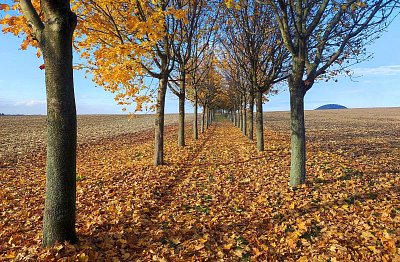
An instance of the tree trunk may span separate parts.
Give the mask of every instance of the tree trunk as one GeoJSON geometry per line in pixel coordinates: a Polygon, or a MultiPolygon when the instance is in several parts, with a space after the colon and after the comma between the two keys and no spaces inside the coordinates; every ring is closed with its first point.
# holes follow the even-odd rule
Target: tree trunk
{"type": "Polygon", "coordinates": [[[246,104],[246,99],[244,99],[243,102],[243,127],[242,131],[245,136],[247,135],[247,112],[246,108],[247,102],[246,104]]]}
{"type": "Polygon", "coordinates": [[[205,123],[205,112],[206,108],[204,105],[202,111],[201,127],[201,133],[203,133],[205,128],[204,129],[205,123]]]}
{"type": "Polygon", "coordinates": [[[69,5],[62,6],[53,5],[54,10],[46,10],[47,21],[42,33],[40,43],[43,54],[45,66],[45,76],[47,100],[47,148],[46,171],[46,191],[43,224],[43,247],[52,246],[57,242],[62,243],[66,241],[76,244],[77,238],[75,229],[76,209],[76,154],[77,132],[76,110],[74,94],[72,45],[72,38],[76,23],[76,15],[69,10],[69,5]]]}
{"type": "Polygon", "coordinates": [[[193,137],[196,141],[198,138],[198,102],[197,91],[195,88],[194,93],[194,114],[193,131],[193,137]]]}
{"type": "Polygon", "coordinates": [[[212,124],[213,120],[213,110],[211,109],[209,113],[209,117],[210,121],[209,122],[209,126],[212,124]]]}
{"type": "Polygon", "coordinates": [[[205,129],[208,129],[208,125],[210,125],[208,123],[209,119],[208,115],[209,117],[209,109],[210,108],[206,107],[205,112],[205,129]]]}
{"type": "Polygon", "coordinates": [[[262,91],[258,89],[256,91],[256,133],[257,145],[257,149],[260,151],[264,151],[264,136],[263,121],[263,117],[262,98],[262,91]]]}
{"type": "Polygon", "coordinates": [[[209,109],[207,105],[205,108],[205,123],[204,125],[205,129],[208,129],[209,125],[209,109]]]}
{"type": "Polygon", "coordinates": [[[155,134],[154,157],[154,165],[156,166],[164,164],[163,158],[164,154],[163,150],[164,148],[164,120],[165,102],[165,98],[168,82],[168,76],[164,75],[160,80],[158,92],[157,102],[156,109],[155,130],[155,134]]]}
{"type": "Polygon", "coordinates": [[[239,127],[242,132],[243,132],[243,125],[244,127],[243,122],[243,104],[241,100],[240,104],[241,102],[239,110],[239,127]]]}
{"type": "Polygon", "coordinates": [[[209,117],[208,126],[209,128],[213,120],[212,116],[213,110],[211,110],[213,109],[209,110],[209,117]]]}
{"type": "Polygon", "coordinates": [[[299,185],[305,183],[306,173],[306,146],[304,115],[304,97],[305,93],[302,89],[302,86],[296,85],[295,82],[289,80],[290,98],[291,115],[290,119],[291,125],[291,159],[290,182],[290,187],[295,188],[299,185]]]}
{"type": "Polygon", "coordinates": [[[185,70],[181,70],[181,76],[182,80],[181,85],[179,97],[179,111],[178,130],[178,146],[185,146],[185,97],[186,79],[186,75],[185,70]]]}
{"type": "Polygon", "coordinates": [[[207,122],[206,120],[207,125],[207,129],[208,129],[210,125],[210,120],[211,122],[210,117],[210,111],[208,107],[207,112],[207,122]]]}
{"type": "Polygon", "coordinates": [[[241,106],[240,106],[237,113],[237,117],[238,121],[237,123],[238,123],[237,127],[241,130],[242,130],[242,123],[241,119],[242,121],[241,112],[241,106]]]}
{"type": "Polygon", "coordinates": [[[178,146],[185,146],[185,136],[184,132],[185,118],[185,95],[181,93],[179,97],[179,110],[178,137],[178,146]]]}
{"type": "Polygon", "coordinates": [[[236,123],[236,127],[240,128],[240,109],[238,109],[235,111],[236,123]]]}
{"type": "Polygon", "coordinates": [[[248,137],[251,141],[252,140],[254,139],[254,112],[254,89],[253,87],[250,91],[249,98],[249,113],[248,120],[249,124],[248,137]]]}

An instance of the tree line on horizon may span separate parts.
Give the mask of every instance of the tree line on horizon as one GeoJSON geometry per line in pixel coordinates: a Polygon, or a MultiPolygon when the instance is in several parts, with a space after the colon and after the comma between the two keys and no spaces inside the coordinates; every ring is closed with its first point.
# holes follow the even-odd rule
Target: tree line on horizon
{"type": "Polygon", "coordinates": [[[349,67],[368,58],[367,45],[381,34],[398,12],[398,0],[342,0],[338,1],[326,0],[301,1],[275,0],[211,0],[148,0],[126,1],[96,0],[14,0],[13,5],[0,4],[0,9],[7,13],[0,21],[3,32],[25,37],[20,49],[30,46],[37,47],[38,57],[43,56],[47,99],[47,130],[46,193],[43,228],[43,247],[66,241],[73,243],[77,241],[75,227],[76,205],[76,149],[77,129],[73,74],[74,69],[86,70],[96,84],[113,93],[118,104],[126,106],[134,104],[136,112],[148,108],[156,111],[154,147],[154,165],[164,165],[164,129],[165,97],[168,90],[179,98],[178,146],[185,146],[185,101],[189,100],[194,105],[193,139],[198,139],[198,133],[204,131],[210,124],[217,110],[223,111],[242,131],[251,140],[257,139],[257,150],[264,151],[264,137],[262,107],[268,96],[277,92],[280,85],[288,84],[290,100],[291,162],[289,185],[294,189],[306,181],[306,147],[304,117],[304,97],[316,81],[326,81],[342,73],[348,73],[349,67]],[[73,63],[73,50],[81,57],[78,64],[73,63]],[[200,129],[198,125],[198,110],[200,106],[202,110],[200,129]],[[151,85],[152,80],[157,80],[158,86],[151,85]]]}

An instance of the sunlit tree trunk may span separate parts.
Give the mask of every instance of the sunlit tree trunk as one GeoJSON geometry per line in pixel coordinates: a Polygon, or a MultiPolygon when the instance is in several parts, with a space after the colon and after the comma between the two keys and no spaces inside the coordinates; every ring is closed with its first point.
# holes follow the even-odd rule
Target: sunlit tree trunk
{"type": "Polygon", "coordinates": [[[248,134],[248,138],[251,140],[253,140],[254,136],[254,112],[254,87],[252,87],[249,93],[249,114],[248,119],[249,125],[248,134]]]}
{"type": "Polygon", "coordinates": [[[243,125],[244,127],[243,118],[243,104],[242,95],[240,100],[239,115],[239,127],[242,132],[243,132],[243,125]]]}
{"type": "Polygon", "coordinates": [[[194,92],[194,114],[193,131],[193,137],[196,141],[198,138],[198,97],[197,90],[195,87],[194,92]]]}
{"type": "Polygon", "coordinates": [[[208,109],[210,110],[207,110],[207,120],[208,118],[207,123],[207,128],[209,128],[211,124],[212,120],[212,110],[208,109]]]}
{"type": "Polygon", "coordinates": [[[236,120],[236,110],[234,110],[236,109],[232,110],[232,117],[235,127],[237,125],[236,120]]]}
{"type": "Polygon", "coordinates": [[[160,80],[158,92],[157,103],[156,108],[155,131],[155,135],[154,158],[154,164],[155,166],[164,164],[163,155],[164,157],[164,121],[165,113],[164,115],[165,109],[165,98],[168,82],[168,75],[164,74],[160,80]]]}
{"type": "Polygon", "coordinates": [[[236,125],[239,129],[241,124],[240,121],[241,123],[240,116],[240,107],[236,110],[235,114],[236,120],[236,125]]]}
{"type": "Polygon", "coordinates": [[[207,107],[207,127],[208,129],[211,123],[211,111],[209,107],[207,107]]]}
{"type": "Polygon", "coordinates": [[[291,158],[290,181],[290,187],[295,188],[301,184],[305,183],[306,175],[306,142],[305,133],[304,110],[304,103],[305,89],[303,81],[303,76],[305,61],[305,59],[294,59],[292,69],[293,73],[289,78],[290,105],[291,113],[290,117],[291,135],[291,158]]]}
{"type": "Polygon", "coordinates": [[[77,238],[75,229],[76,209],[76,154],[77,132],[76,110],[74,92],[72,44],[72,39],[77,21],[76,15],[70,9],[70,1],[61,1],[53,2],[42,0],[42,7],[46,15],[45,26],[40,19],[30,1],[22,0],[20,4],[24,14],[33,29],[33,34],[38,41],[43,54],[45,67],[45,77],[47,101],[47,146],[46,169],[46,191],[43,224],[43,240],[42,245],[46,247],[66,241],[72,243],[77,243],[77,238]]]}
{"type": "Polygon", "coordinates": [[[179,111],[178,130],[178,145],[181,146],[185,146],[185,102],[186,76],[185,70],[181,70],[181,78],[182,78],[180,91],[179,96],[179,111]]]}
{"type": "Polygon", "coordinates": [[[247,108],[246,96],[244,96],[243,103],[243,107],[242,105],[243,111],[243,117],[242,115],[243,119],[243,127],[242,131],[245,136],[247,135],[247,111],[246,106],[247,108]]]}
{"type": "Polygon", "coordinates": [[[202,114],[201,123],[201,133],[203,133],[205,129],[205,116],[206,106],[203,106],[202,114]]]}
{"type": "Polygon", "coordinates": [[[208,118],[208,108],[206,105],[204,108],[204,130],[208,128],[208,122],[207,124],[208,118]]]}
{"type": "Polygon", "coordinates": [[[256,133],[257,145],[257,149],[260,151],[264,151],[264,136],[263,121],[263,117],[262,98],[262,91],[258,89],[256,91],[256,133]]]}
{"type": "Polygon", "coordinates": [[[205,129],[207,129],[209,124],[208,122],[209,118],[208,119],[209,110],[208,112],[209,108],[207,107],[206,106],[205,115],[205,129]]]}

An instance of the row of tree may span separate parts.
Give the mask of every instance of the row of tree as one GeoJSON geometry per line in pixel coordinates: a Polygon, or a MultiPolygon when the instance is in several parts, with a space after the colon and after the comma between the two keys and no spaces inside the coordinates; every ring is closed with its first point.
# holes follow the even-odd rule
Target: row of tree
{"type": "MultiPolygon", "coordinates": [[[[76,196],[76,150],[77,130],[76,111],[74,93],[73,68],[83,69],[93,76],[93,81],[114,93],[119,104],[128,105],[134,102],[137,110],[141,110],[144,105],[155,100],[156,119],[155,130],[154,165],[163,165],[164,147],[164,120],[165,98],[168,86],[179,99],[179,129],[178,144],[184,147],[185,108],[185,98],[192,97],[196,112],[199,103],[203,108],[201,131],[209,126],[213,117],[212,104],[214,100],[215,79],[210,73],[210,68],[214,68],[214,59],[213,50],[217,28],[216,22],[223,4],[219,1],[194,0],[122,1],[118,2],[103,0],[96,1],[76,0],[42,1],[16,0],[14,5],[1,4],[0,9],[9,13],[1,21],[3,32],[26,36],[20,48],[25,49],[30,45],[38,48],[38,57],[43,54],[46,84],[48,125],[47,130],[46,192],[43,233],[43,245],[48,246],[65,241],[73,242],[77,241],[75,229],[76,196]],[[78,64],[73,65],[73,48],[82,58],[78,64]],[[159,83],[156,90],[152,90],[151,79],[156,79],[159,83]],[[186,93],[186,86],[191,86],[190,92],[186,93]]],[[[194,139],[198,138],[197,113],[194,123],[194,139]]]]}
{"type": "Polygon", "coordinates": [[[221,68],[227,82],[226,86],[235,102],[228,104],[223,108],[236,115],[237,122],[249,139],[253,140],[254,100],[256,104],[256,124],[257,146],[260,151],[264,149],[262,110],[262,95],[275,91],[272,86],[282,81],[289,86],[290,101],[291,160],[290,186],[295,188],[306,181],[306,144],[304,114],[304,97],[317,80],[328,80],[341,73],[348,73],[348,67],[370,57],[365,47],[385,30],[393,17],[397,15],[398,1],[385,0],[367,1],[356,0],[336,1],[325,0],[313,1],[277,1],[267,0],[261,1],[243,0],[233,1],[228,2],[233,7],[228,10],[225,25],[221,34],[222,53],[224,64],[221,68]]]}
{"type": "Polygon", "coordinates": [[[146,0],[124,1],[98,0],[16,0],[13,7],[1,3],[0,8],[12,14],[1,19],[3,31],[17,35],[26,34],[22,49],[30,45],[39,47],[44,59],[48,113],[48,136],[46,174],[46,194],[43,236],[43,245],[48,246],[58,242],[77,240],[75,230],[76,154],[76,115],[73,76],[73,47],[81,56],[78,68],[84,69],[93,76],[93,81],[116,94],[117,103],[128,105],[134,102],[138,111],[154,100],[156,113],[155,130],[154,165],[163,164],[164,122],[165,97],[168,89],[179,98],[179,125],[178,142],[180,146],[185,146],[185,99],[191,99],[195,109],[194,139],[198,138],[197,112],[199,103],[203,108],[201,131],[209,125],[216,109],[222,109],[230,113],[249,139],[253,139],[254,105],[256,109],[256,133],[258,150],[264,150],[262,103],[275,84],[285,80],[289,83],[291,110],[291,141],[292,152],[290,185],[294,188],[305,181],[305,151],[304,96],[318,79],[332,77],[352,63],[362,60],[367,55],[364,47],[384,30],[397,4],[396,0],[379,0],[371,1],[349,0],[278,1],[234,0],[225,1],[187,0],[146,0]],[[158,79],[158,85],[154,90],[150,79],[158,79]]]}

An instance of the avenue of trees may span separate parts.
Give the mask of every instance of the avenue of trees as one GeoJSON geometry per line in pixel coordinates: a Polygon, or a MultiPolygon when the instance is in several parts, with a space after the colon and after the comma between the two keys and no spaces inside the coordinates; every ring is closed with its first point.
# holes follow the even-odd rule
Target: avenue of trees
{"type": "Polygon", "coordinates": [[[304,96],[317,81],[329,79],[345,71],[349,65],[360,62],[366,58],[366,46],[383,32],[396,12],[397,0],[362,1],[358,0],[315,0],[311,1],[291,0],[231,0],[227,1],[183,0],[151,0],[123,1],[99,0],[15,0],[14,6],[0,4],[0,10],[10,13],[0,20],[4,32],[25,36],[22,45],[23,50],[29,45],[39,48],[44,60],[47,101],[48,130],[46,180],[46,196],[44,216],[43,245],[50,246],[57,242],[76,242],[75,223],[76,161],[76,139],[77,131],[73,73],[73,49],[81,58],[78,67],[85,70],[92,76],[95,83],[116,94],[116,100],[123,105],[135,104],[137,112],[152,103],[156,113],[154,147],[154,165],[164,165],[164,115],[167,90],[179,97],[179,119],[178,146],[185,146],[185,101],[190,101],[194,105],[195,119],[193,126],[193,138],[198,139],[198,107],[202,108],[200,132],[204,131],[211,123],[217,110],[224,112],[243,132],[251,140],[256,136],[258,150],[264,151],[264,136],[262,106],[269,94],[276,91],[276,84],[288,84],[290,93],[291,168],[290,173],[290,187],[295,188],[306,181],[306,148],[304,118],[304,96]],[[157,88],[151,85],[153,78],[158,82],[157,88]]]}

